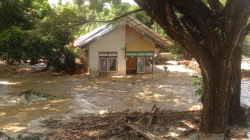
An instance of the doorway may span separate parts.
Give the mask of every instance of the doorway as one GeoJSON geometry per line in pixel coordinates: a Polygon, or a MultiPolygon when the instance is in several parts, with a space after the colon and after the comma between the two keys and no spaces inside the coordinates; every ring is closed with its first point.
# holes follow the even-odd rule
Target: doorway
{"type": "Polygon", "coordinates": [[[136,74],[137,72],[137,57],[127,57],[126,64],[126,74],[128,75],[132,74],[136,74]]]}

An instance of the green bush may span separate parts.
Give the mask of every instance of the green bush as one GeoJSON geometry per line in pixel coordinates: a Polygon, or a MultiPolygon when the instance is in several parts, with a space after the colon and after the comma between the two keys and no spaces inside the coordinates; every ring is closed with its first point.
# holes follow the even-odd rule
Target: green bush
{"type": "Polygon", "coordinates": [[[75,54],[68,49],[69,48],[64,47],[63,49],[57,50],[56,50],[53,58],[50,58],[52,59],[48,61],[48,67],[53,67],[56,72],[63,71],[75,71],[76,67],[76,65],[75,58],[76,58],[75,54]]]}

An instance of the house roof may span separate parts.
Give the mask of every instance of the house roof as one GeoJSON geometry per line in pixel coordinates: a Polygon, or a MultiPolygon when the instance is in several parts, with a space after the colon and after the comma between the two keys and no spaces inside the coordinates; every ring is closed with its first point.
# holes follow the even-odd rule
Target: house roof
{"type": "Polygon", "coordinates": [[[167,40],[167,39],[156,32],[152,29],[147,26],[135,18],[131,16],[127,16],[127,19],[125,18],[120,19],[120,21],[127,21],[130,25],[134,26],[132,28],[139,30],[139,32],[140,32],[146,36],[151,36],[149,37],[150,39],[153,38],[159,42],[161,42],[157,44],[160,44],[161,43],[166,46],[170,46],[174,45],[171,41],[167,40]]]}
{"type": "Polygon", "coordinates": [[[117,24],[109,27],[107,27],[109,24],[104,25],[82,36],[75,40],[74,45],[76,47],[84,48],[88,46],[96,41],[102,37],[110,33],[116,29],[122,26],[127,25],[131,27],[137,31],[141,33],[145,36],[149,38],[161,46],[167,48],[167,46],[175,45],[173,43],[163,37],[153,30],[142,23],[138,20],[131,16],[127,16],[127,18],[119,19],[120,23],[117,24]]]}
{"type": "Polygon", "coordinates": [[[79,45],[79,44],[92,36],[101,31],[102,31],[107,28],[108,24],[107,24],[105,25],[104,25],[100,27],[99,27],[92,31],[84,35],[79,37],[80,38],[75,39],[74,43],[73,44],[75,47],[79,45]]]}

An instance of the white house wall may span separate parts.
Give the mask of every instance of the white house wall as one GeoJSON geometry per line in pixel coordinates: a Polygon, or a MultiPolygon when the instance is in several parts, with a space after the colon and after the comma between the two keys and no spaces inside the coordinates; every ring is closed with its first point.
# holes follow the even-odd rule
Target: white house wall
{"type": "Polygon", "coordinates": [[[127,27],[123,26],[119,28],[105,36],[101,38],[94,43],[89,46],[89,61],[90,75],[93,76],[98,76],[99,74],[99,52],[117,52],[117,61],[118,65],[117,70],[119,70],[115,73],[109,73],[109,75],[126,75],[126,64],[125,53],[126,35],[126,28],[127,27]]]}

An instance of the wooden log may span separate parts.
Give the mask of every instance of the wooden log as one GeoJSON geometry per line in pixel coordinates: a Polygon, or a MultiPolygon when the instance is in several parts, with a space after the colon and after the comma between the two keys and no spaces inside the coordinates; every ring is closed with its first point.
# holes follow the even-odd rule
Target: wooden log
{"type": "Polygon", "coordinates": [[[131,124],[126,123],[125,125],[140,133],[142,135],[149,140],[155,140],[153,137],[146,133],[138,129],[138,128],[131,124]]]}

